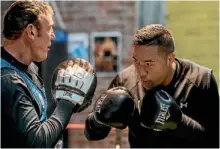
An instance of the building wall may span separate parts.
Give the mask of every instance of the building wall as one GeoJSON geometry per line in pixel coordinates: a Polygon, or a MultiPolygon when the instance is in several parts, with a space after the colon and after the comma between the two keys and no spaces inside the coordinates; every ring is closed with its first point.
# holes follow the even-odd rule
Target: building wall
{"type": "Polygon", "coordinates": [[[219,75],[219,1],[193,1],[189,2],[179,1],[167,1],[167,25],[173,34],[176,44],[176,52],[177,56],[193,60],[198,63],[209,67],[214,70],[214,75],[218,81],[219,75]]]}
{"type": "MultiPolygon", "coordinates": [[[[90,2],[86,1],[68,1],[64,2],[60,1],[56,3],[59,8],[60,12],[65,24],[67,32],[85,32],[89,34],[92,32],[101,31],[99,32],[110,31],[117,31],[121,32],[122,36],[122,50],[121,54],[122,58],[122,68],[127,66],[131,63],[130,59],[131,47],[132,38],[135,31],[135,22],[136,24],[135,16],[135,1],[94,1],[90,2]]],[[[70,124],[67,130],[68,142],[68,147],[84,147],[107,148],[114,148],[115,146],[117,137],[115,129],[112,130],[106,139],[99,141],[90,142],[85,139],[83,131],[85,119],[88,114],[92,109],[92,105],[90,107],[81,113],[75,114],[72,117],[70,123],[75,124],[83,124],[75,127],[70,124]]],[[[98,83],[94,99],[98,98],[99,95],[107,89],[112,77],[98,78],[98,83]]],[[[119,134],[126,137],[121,138],[121,147],[125,148],[128,147],[127,134],[127,130],[123,130],[117,134],[119,134]]]]}
{"type": "Polygon", "coordinates": [[[68,32],[85,32],[89,34],[92,32],[101,31],[99,32],[110,31],[120,31],[123,37],[122,40],[122,61],[125,62],[131,50],[131,43],[134,31],[135,31],[135,2],[133,1],[76,1],[68,1],[64,2],[60,1],[57,4],[61,13],[65,25],[68,32]]]}

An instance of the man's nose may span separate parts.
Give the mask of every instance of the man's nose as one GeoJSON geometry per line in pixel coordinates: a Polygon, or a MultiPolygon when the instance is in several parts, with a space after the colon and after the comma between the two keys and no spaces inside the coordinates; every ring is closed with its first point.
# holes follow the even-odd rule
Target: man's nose
{"type": "Polygon", "coordinates": [[[139,74],[141,78],[146,78],[147,74],[148,76],[148,71],[146,70],[141,66],[139,66],[138,70],[139,68],[139,74]]]}
{"type": "Polygon", "coordinates": [[[56,37],[54,31],[51,35],[51,40],[55,40],[56,37]]]}
{"type": "Polygon", "coordinates": [[[55,35],[54,29],[52,28],[51,36],[51,40],[55,40],[56,36],[55,35]]]}

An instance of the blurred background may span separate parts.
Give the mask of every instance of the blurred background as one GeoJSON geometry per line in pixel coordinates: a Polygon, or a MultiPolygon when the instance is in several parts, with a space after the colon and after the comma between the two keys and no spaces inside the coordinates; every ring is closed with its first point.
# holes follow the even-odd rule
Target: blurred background
{"type": "MultiPolygon", "coordinates": [[[[40,68],[39,72],[44,80],[49,104],[48,115],[50,115],[55,106],[50,91],[50,86],[51,76],[56,66],[61,62],[69,58],[81,57],[90,61],[97,71],[98,77],[98,84],[94,98],[94,100],[104,91],[107,89],[110,82],[117,72],[130,65],[132,62],[131,58],[132,50],[131,46],[133,34],[140,28],[148,24],[157,23],[165,25],[170,30],[174,37],[176,46],[176,55],[181,58],[189,59],[213,69],[217,82],[219,83],[219,1],[127,1],[49,1],[55,12],[54,21],[55,19],[55,29],[56,39],[53,43],[47,60],[38,64],[40,68]]],[[[120,131],[113,128],[107,138],[103,140],[90,142],[84,137],[84,122],[87,115],[92,109],[92,105],[81,113],[73,115],[65,133],[65,147],[74,148],[115,148],[117,144],[122,148],[129,147],[127,135],[127,129],[120,131]]],[[[2,28],[2,22],[4,14],[7,9],[14,1],[1,1],[1,30],[2,28]]]]}

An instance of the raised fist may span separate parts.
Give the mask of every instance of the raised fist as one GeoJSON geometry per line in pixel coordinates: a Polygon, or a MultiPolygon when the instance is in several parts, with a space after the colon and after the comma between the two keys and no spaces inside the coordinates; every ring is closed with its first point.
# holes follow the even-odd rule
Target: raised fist
{"type": "Polygon", "coordinates": [[[141,114],[140,112],[141,118],[142,126],[152,129],[158,130],[175,129],[177,128],[177,124],[181,122],[182,120],[182,112],[180,108],[175,101],[172,96],[167,93],[167,92],[163,90],[155,91],[152,90],[147,93],[146,94],[143,100],[141,108],[141,114]]]}
{"type": "Polygon", "coordinates": [[[119,129],[123,129],[127,127],[129,124],[135,111],[136,107],[131,94],[126,88],[122,87],[116,87],[106,91],[99,97],[94,105],[93,113],[94,115],[94,121],[96,121],[96,122],[110,127],[114,127],[119,129]]]}

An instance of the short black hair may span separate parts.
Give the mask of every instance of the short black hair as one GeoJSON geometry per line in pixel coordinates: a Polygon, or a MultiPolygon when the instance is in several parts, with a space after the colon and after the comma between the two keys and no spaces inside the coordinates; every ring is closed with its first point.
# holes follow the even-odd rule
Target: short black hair
{"type": "Polygon", "coordinates": [[[163,25],[159,24],[150,24],[140,29],[134,34],[133,43],[135,45],[147,45],[145,46],[151,45],[160,46],[164,48],[162,49],[166,49],[165,53],[170,53],[174,51],[174,46],[175,48],[174,41],[174,40],[171,34],[163,25]]]}
{"type": "Polygon", "coordinates": [[[49,12],[52,14],[53,14],[53,10],[52,9],[49,5],[48,3],[41,1],[15,1],[8,9],[4,17],[3,24],[3,34],[5,38],[11,40],[15,40],[19,38],[24,30],[27,26],[28,24],[32,24],[36,26],[38,30],[39,28],[40,30],[40,24],[38,20],[38,16],[40,13],[44,13],[49,12]]]}

